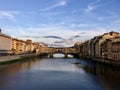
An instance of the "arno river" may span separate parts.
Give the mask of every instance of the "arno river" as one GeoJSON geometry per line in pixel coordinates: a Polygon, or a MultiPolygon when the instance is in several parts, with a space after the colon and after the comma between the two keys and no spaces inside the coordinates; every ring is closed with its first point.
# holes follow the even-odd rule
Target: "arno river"
{"type": "Polygon", "coordinates": [[[0,66],[0,90],[120,90],[120,68],[111,67],[107,65],[103,65],[101,64],[83,60],[80,60],[72,57],[66,58],[60,57],[62,58],[58,58],[59,54],[58,57],[56,54],[55,58],[40,58],[30,59],[26,61],[22,62],[19,62],[5,66],[0,66]]]}

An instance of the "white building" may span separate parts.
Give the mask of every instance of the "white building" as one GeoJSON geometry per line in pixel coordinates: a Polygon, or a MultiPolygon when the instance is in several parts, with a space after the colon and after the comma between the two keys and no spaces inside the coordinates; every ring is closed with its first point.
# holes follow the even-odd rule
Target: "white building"
{"type": "Polygon", "coordinates": [[[3,53],[7,54],[5,53],[10,53],[11,48],[12,46],[11,47],[12,43],[12,38],[10,36],[6,35],[1,32],[1,28],[0,30],[0,54],[5,54],[3,53]]]}

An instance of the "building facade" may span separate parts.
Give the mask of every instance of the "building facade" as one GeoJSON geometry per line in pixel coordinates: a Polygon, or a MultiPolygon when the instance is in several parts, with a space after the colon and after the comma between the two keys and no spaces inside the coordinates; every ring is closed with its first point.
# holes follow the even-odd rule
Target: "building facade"
{"type": "Polygon", "coordinates": [[[82,43],[78,46],[77,47],[78,51],[79,49],[79,54],[80,58],[84,58],[93,59],[99,60],[98,59],[102,61],[102,60],[106,59],[107,60],[120,60],[120,33],[116,32],[115,32],[111,31],[113,32],[106,33],[100,36],[96,36],[90,40],[86,41],[83,43],[82,43]]]}
{"type": "Polygon", "coordinates": [[[116,37],[114,38],[105,40],[102,44],[102,47],[103,59],[112,60],[116,61],[114,60],[120,60],[120,37],[116,37]]]}
{"type": "Polygon", "coordinates": [[[25,45],[25,41],[14,38],[12,38],[12,50],[13,54],[19,54],[24,53],[26,49],[24,48],[26,48],[25,45]]]}
{"type": "Polygon", "coordinates": [[[12,39],[9,35],[3,34],[1,28],[0,31],[0,52],[1,56],[3,54],[11,53],[11,49],[12,45],[11,47],[12,43],[12,39]]]}

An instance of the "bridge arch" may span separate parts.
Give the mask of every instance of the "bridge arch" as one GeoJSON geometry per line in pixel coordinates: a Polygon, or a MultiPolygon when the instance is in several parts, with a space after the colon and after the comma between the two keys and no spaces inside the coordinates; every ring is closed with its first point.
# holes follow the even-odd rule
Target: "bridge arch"
{"type": "Polygon", "coordinates": [[[77,54],[76,49],[72,47],[63,47],[61,48],[52,48],[52,51],[50,53],[50,57],[54,57],[54,54],[60,53],[65,55],[63,56],[67,58],[69,56],[67,55],[72,55],[77,54]]]}
{"type": "Polygon", "coordinates": [[[64,54],[60,53],[57,53],[53,54],[53,57],[58,58],[64,58],[66,56],[64,54]]]}

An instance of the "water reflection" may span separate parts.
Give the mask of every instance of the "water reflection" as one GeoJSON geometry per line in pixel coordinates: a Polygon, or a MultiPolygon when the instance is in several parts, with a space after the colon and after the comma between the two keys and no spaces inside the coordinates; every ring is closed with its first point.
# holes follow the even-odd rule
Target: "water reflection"
{"type": "Polygon", "coordinates": [[[15,64],[13,64],[0,68],[0,90],[120,90],[120,69],[118,68],[112,68],[109,66],[101,64],[83,60],[79,60],[74,58],[58,58],[54,57],[56,58],[49,58],[39,59],[41,58],[30,59],[24,62],[19,62],[15,64]],[[77,62],[78,64],[75,63],[77,62]]]}
{"type": "Polygon", "coordinates": [[[98,78],[99,76],[99,78],[104,86],[105,88],[105,90],[120,90],[120,68],[118,67],[112,67],[108,65],[98,63],[94,62],[90,63],[92,62],[90,62],[87,64],[88,65],[83,67],[86,72],[89,73],[96,75],[98,78]]]}
{"type": "Polygon", "coordinates": [[[34,64],[31,69],[32,70],[40,70],[53,71],[60,71],[73,72],[71,71],[76,72],[74,71],[78,72],[76,71],[83,72],[85,71],[81,69],[83,68],[76,68],[76,65],[72,65],[71,63],[73,62],[69,62],[69,59],[53,58],[55,59],[50,58],[52,59],[43,59],[39,62],[34,64]]]}

